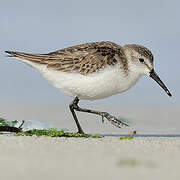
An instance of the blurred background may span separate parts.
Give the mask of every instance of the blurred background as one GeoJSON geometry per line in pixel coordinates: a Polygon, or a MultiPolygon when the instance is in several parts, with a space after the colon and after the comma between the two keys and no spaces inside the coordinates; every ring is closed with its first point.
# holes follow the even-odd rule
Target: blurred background
{"type": "MultiPolygon", "coordinates": [[[[112,41],[121,45],[132,43],[142,44],[152,50],[155,58],[155,68],[157,72],[174,96],[170,99],[165,93],[153,80],[148,77],[143,77],[133,88],[126,92],[106,99],[94,101],[81,101],[81,106],[110,112],[127,118],[131,120],[132,124],[131,128],[136,130],[140,133],[165,133],[176,134],[180,133],[179,127],[180,93],[180,75],[179,71],[180,61],[179,45],[180,39],[180,22],[179,24],[180,13],[179,9],[180,3],[178,0],[160,0],[142,1],[144,0],[131,1],[113,0],[109,1],[103,0],[96,1],[96,0],[87,1],[81,0],[76,1],[70,0],[55,0],[51,1],[35,0],[28,1],[24,0],[13,1],[9,0],[0,0],[1,4],[0,9],[0,80],[1,84],[0,103],[0,115],[9,119],[33,119],[41,121],[49,122],[58,127],[67,128],[74,131],[76,130],[75,124],[72,119],[67,105],[72,101],[72,98],[66,96],[50,84],[42,77],[40,73],[18,60],[6,57],[5,50],[21,51],[32,53],[45,53],[78,44],[96,41],[112,41]]],[[[125,129],[121,130],[113,127],[107,123],[102,126],[101,118],[91,115],[80,114],[79,117],[86,132],[93,133],[120,133],[127,132],[131,129],[125,129]]]]}

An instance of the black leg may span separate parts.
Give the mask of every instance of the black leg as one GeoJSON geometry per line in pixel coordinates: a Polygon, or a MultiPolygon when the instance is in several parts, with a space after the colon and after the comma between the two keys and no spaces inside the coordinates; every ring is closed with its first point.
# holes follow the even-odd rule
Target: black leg
{"type": "Polygon", "coordinates": [[[70,109],[76,124],[78,129],[78,133],[83,134],[84,134],[84,133],[81,127],[77,117],[75,113],[74,109],[76,109],[77,104],[79,101],[80,100],[76,97],[73,101],[69,106],[70,109]]]}
{"type": "Polygon", "coordinates": [[[125,123],[120,120],[114,116],[113,116],[106,112],[102,112],[93,110],[86,109],[84,108],[80,108],[78,105],[79,100],[77,96],[70,105],[70,109],[74,118],[75,121],[78,128],[78,133],[84,134],[84,133],[80,125],[74,110],[82,112],[84,112],[100,115],[102,118],[102,122],[104,122],[104,118],[106,118],[108,120],[114,125],[120,128],[121,128],[122,125],[127,126],[129,125],[125,123]]]}

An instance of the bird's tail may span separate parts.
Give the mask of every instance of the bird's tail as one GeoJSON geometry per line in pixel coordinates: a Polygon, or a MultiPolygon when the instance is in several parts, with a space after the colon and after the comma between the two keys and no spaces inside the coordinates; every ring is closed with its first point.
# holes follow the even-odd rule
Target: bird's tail
{"type": "Polygon", "coordinates": [[[4,51],[9,54],[9,57],[13,57],[18,58],[22,60],[25,60],[30,61],[36,63],[43,64],[42,60],[47,57],[46,56],[45,54],[32,54],[20,52],[10,51],[4,51]]]}

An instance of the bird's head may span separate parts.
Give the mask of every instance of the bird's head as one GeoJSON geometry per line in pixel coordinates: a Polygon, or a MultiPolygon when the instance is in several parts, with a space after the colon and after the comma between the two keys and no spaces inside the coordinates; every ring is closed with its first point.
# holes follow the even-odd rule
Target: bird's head
{"type": "Polygon", "coordinates": [[[139,74],[142,75],[148,75],[158,83],[165,91],[169,96],[172,96],[170,92],[154,70],[153,60],[154,62],[154,60],[152,52],[148,49],[140,45],[134,44],[129,44],[131,45],[127,45],[123,46],[124,52],[126,56],[128,63],[128,68],[129,70],[139,74]]]}

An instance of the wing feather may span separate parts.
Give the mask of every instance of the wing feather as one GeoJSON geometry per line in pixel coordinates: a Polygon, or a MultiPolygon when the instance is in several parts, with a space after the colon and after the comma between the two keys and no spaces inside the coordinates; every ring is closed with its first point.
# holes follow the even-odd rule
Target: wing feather
{"type": "Polygon", "coordinates": [[[108,66],[112,66],[118,63],[120,63],[124,65],[127,65],[126,58],[123,52],[123,51],[122,47],[114,43],[110,42],[95,42],[93,43],[88,43],[80,45],[74,46],[57,51],[46,54],[30,54],[18,52],[9,51],[5,51],[10,54],[14,57],[18,57],[18,58],[27,60],[35,63],[48,65],[47,66],[48,68],[59,71],[68,72],[78,72],[84,75],[91,74],[89,73],[97,72],[103,69],[108,66]]]}

